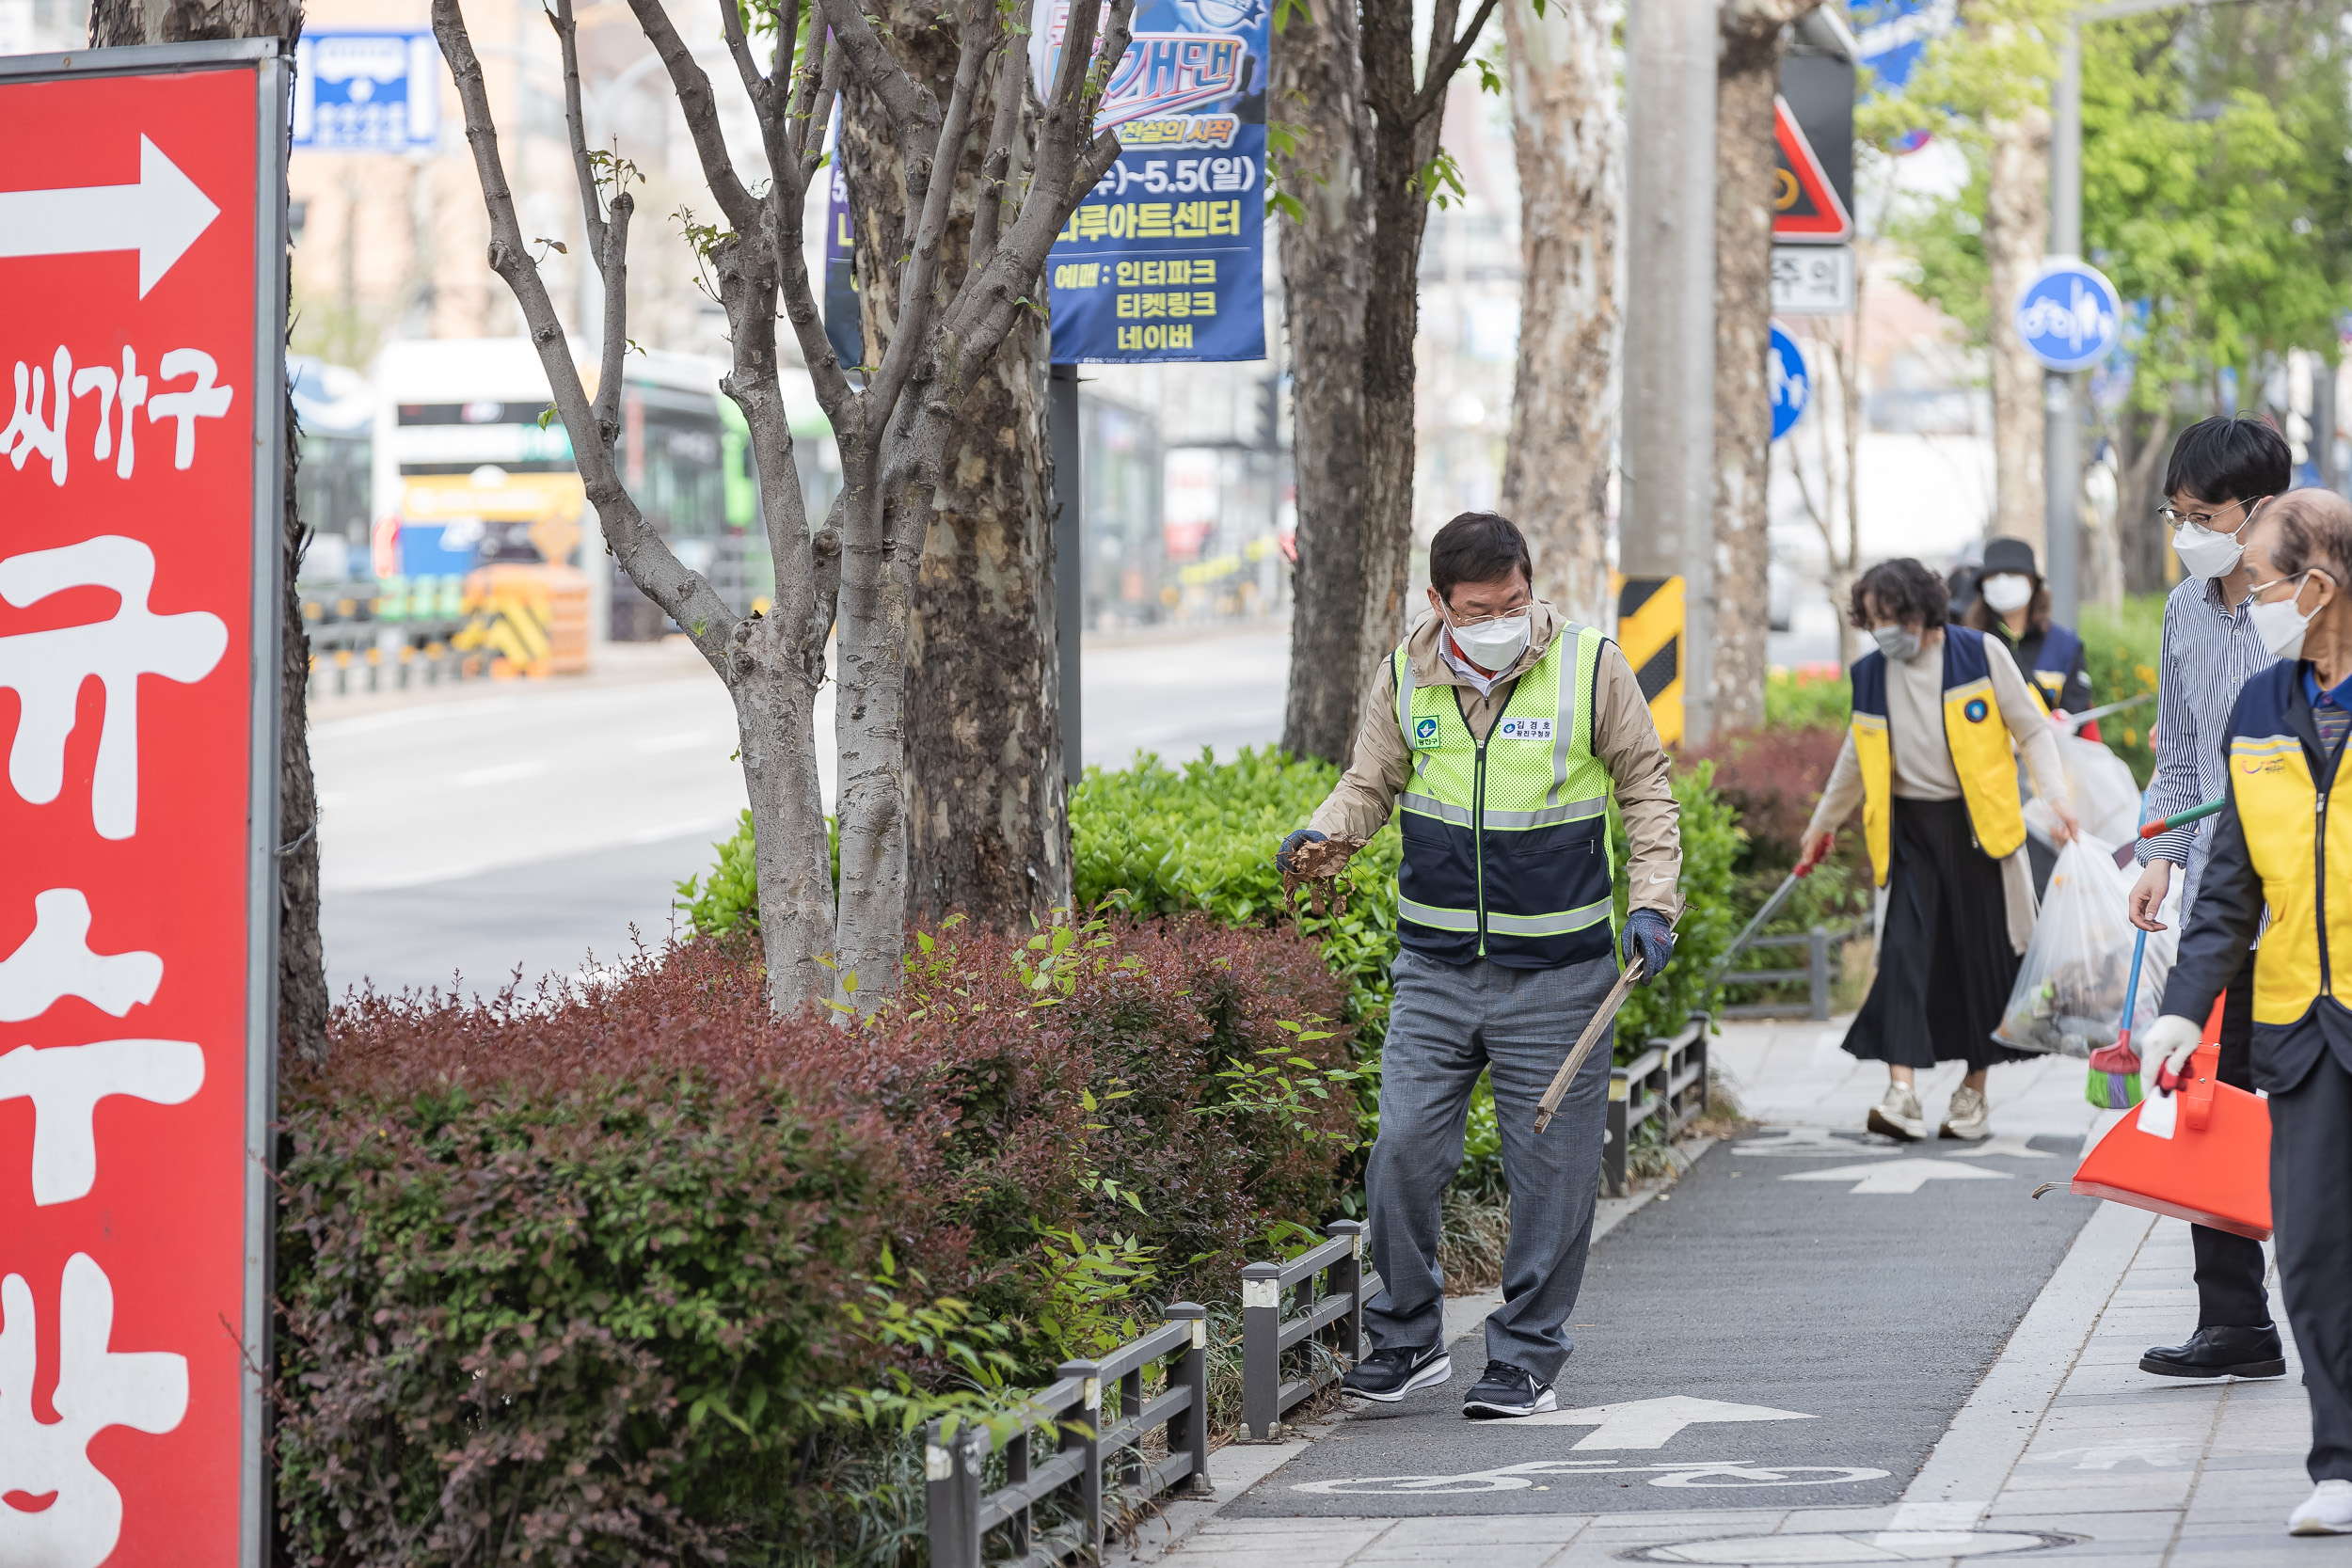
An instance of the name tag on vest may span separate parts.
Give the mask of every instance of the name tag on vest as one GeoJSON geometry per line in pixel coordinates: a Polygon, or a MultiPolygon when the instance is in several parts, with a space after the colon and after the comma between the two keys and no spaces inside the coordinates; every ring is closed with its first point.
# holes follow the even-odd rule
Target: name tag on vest
{"type": "Polygon", "coordinates": [[[1531,741],[1548,744],[1554,739],[1554,721],[1549,718],[1527,717],[1506,717],[1498,723],[1496,735],[1498,739],[1531,741]]]}
{"type": "Polygon", "coordinates": [[[1440,749],[1441,743],[1439,721],[1435,717],[1422,717],[1416,720],[1413,734],[1413,745],[1416,750],[1434,751],[1440,749]]]}

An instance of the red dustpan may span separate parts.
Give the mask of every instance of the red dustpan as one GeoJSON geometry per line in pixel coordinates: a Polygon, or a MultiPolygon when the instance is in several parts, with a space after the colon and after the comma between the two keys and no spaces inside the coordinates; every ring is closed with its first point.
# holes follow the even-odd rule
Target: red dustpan
{"type": "Polygon", "coordinates": [[[2092,1148],[2072,1180],[2073,1191],[2264,1241],[2272,1231],[2268,1162],[2270,1130],[2266,1105],[2261,1097],[2217,1082],[2221,1005],[2217,1002],[2177,1093],[2168,1096],[2153,1090],[2092,1148]]]}

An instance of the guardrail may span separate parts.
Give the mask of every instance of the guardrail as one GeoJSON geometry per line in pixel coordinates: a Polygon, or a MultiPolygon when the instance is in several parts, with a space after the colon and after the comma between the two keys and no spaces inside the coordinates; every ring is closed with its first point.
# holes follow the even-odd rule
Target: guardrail
{"type": "Polygon", "coordinates": [[[1709,1015],[1695,1012],[1687,1030],[1673,1038],[1653,1038],[1636,1060],[1612,1070],[1602,1171],[1609,1196],[1624,1197],[1629,1191],[1628,1160],[1634,1132],[1652,1121],[1661,1122],[1664,1141],[1672,1141],[1708,1107],[1709,1015]]]}
{"type": "MultiPolygon", "coordinates": [[[[1724,974],[1722,986],[1783,984],[1803,981],[1809,987],[1805,1016],[1819,1022],[1830,1017],[1833,949],[1862,930],[1862,923],[1837,927],[1812,927],[1809,931],[1752,938],[1750,948],[1804,948],[1807,959],[1804,968],[1736,971],[1724,974]]],[[[1720,1015],[1726,1018],[1795,1016],[1799,1005],[1792,1002],[1762,1002],[1722,1006],[1720,1015]]]]}
{"type": "Polygon", "coordinates": [[[1340,1330],[1333,1349],[1352,1360],[1361,1354],[1363,1301],[1379,1287],[1378,1275],[1365,1274],[1362,1259],[1362,1226],[1357,1222],[1338,1222],[1329,1227],[1331,1238],[1284,1263],[1252,1263],[1242,1270],[1244,1353],[1243,1425],[1252,1439],[1269,1440],[1284,1414],[1341,1375],[1332,1368],[1311,1366],[1305,1376],[1285,1381],[1280,1373],[1283,1354],[1334,1326],[1340,1330]],[[1282,1299],[1285,1291],[1291,1292],[1293,1315],[1285,1319],[1282,1299]]]}
{"type": "Polygon", "coordinates": [[[1006,1443],[1006,1485],[983,1492],[991,1438],[987,1428],[966,1420],[949,1436],[936,1421],[927,1431],[926,1464],[930,1559],[932,1568],[982,1568],[984,1538],[993,1529],[1007,1532],[1014,1564],[1050,1565],[1080,1553],[1099,1558],[1105,1537],[1105,1459],[1109,1460],[1118,1502],[1125,1508],[1180,1487],[1205,1494],[1209,1448],[1205,1307],[1181,1302],[1168,1307],[1164,1325],[1097,1360],[1062,1363],[1056,1383],[1031,1396],[1020,1413],[1021,1427],[1006,1443]],[[1033,1428],[1056,1433],[1051,1456],[1039,1460],[1033,1451],[1033,1428]],[[1155,1362],[1168,1362],[1159,1394],[1147,1396],[1145,1370],[1155,1362]],[[1067,1515],[1041,1533],[1035,1512],[1057,1502],[1067,1515]],[[1165,1431],[1166,1458],[1147,1455],[1144,1440],[1155,1431],[1165,1431]]]}

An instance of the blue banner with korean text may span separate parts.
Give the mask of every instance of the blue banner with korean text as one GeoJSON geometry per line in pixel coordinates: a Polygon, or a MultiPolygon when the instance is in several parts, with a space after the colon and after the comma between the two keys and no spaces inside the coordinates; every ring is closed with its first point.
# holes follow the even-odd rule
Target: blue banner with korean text
{"type": "MultiPolygon", "coordinates": [[[[1262,268],[1264,216],[1265,90],[1269,10],[1263,0],[1137,0],[1131,43],[1101,102],[1096,127],[1119,131],[1122,155],[1073,214],[1049,256],[1053,360],[1057,363],[1257,360],[1265,356],[1262,268]]],[[[1073,0],[1041,0],[1038,80],[1050,88],[1073,0]]]]}

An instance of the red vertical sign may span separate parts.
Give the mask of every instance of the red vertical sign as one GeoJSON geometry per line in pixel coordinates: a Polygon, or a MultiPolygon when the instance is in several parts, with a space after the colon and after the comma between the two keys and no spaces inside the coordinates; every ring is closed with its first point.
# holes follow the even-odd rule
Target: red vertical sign
{"type": "Polygon", "coordinates": [[[252,761],[270,730],[255,664],[276,665],[255,630],[275,570],[269,550],[281,368],[258,353],[261,297],[275,299],[278,255],[257,255],[280,199],[258,150],[278,132],[269,96],[279,68],[242,45],[78,54],[62,80],[0,72],[0,741],[8,761],[0,785],[0,1564],[230,1566],[252,1553],[259,1479],[249,1354],[265,1341],[251,1320],[266,1238],[253,1234],[255,1106],[267,1107],[267,990],[253,982],[275,916],[257,873],[273,821],[252,761]],[[89,76],[142,56],[178,69],[89,76]]]}

